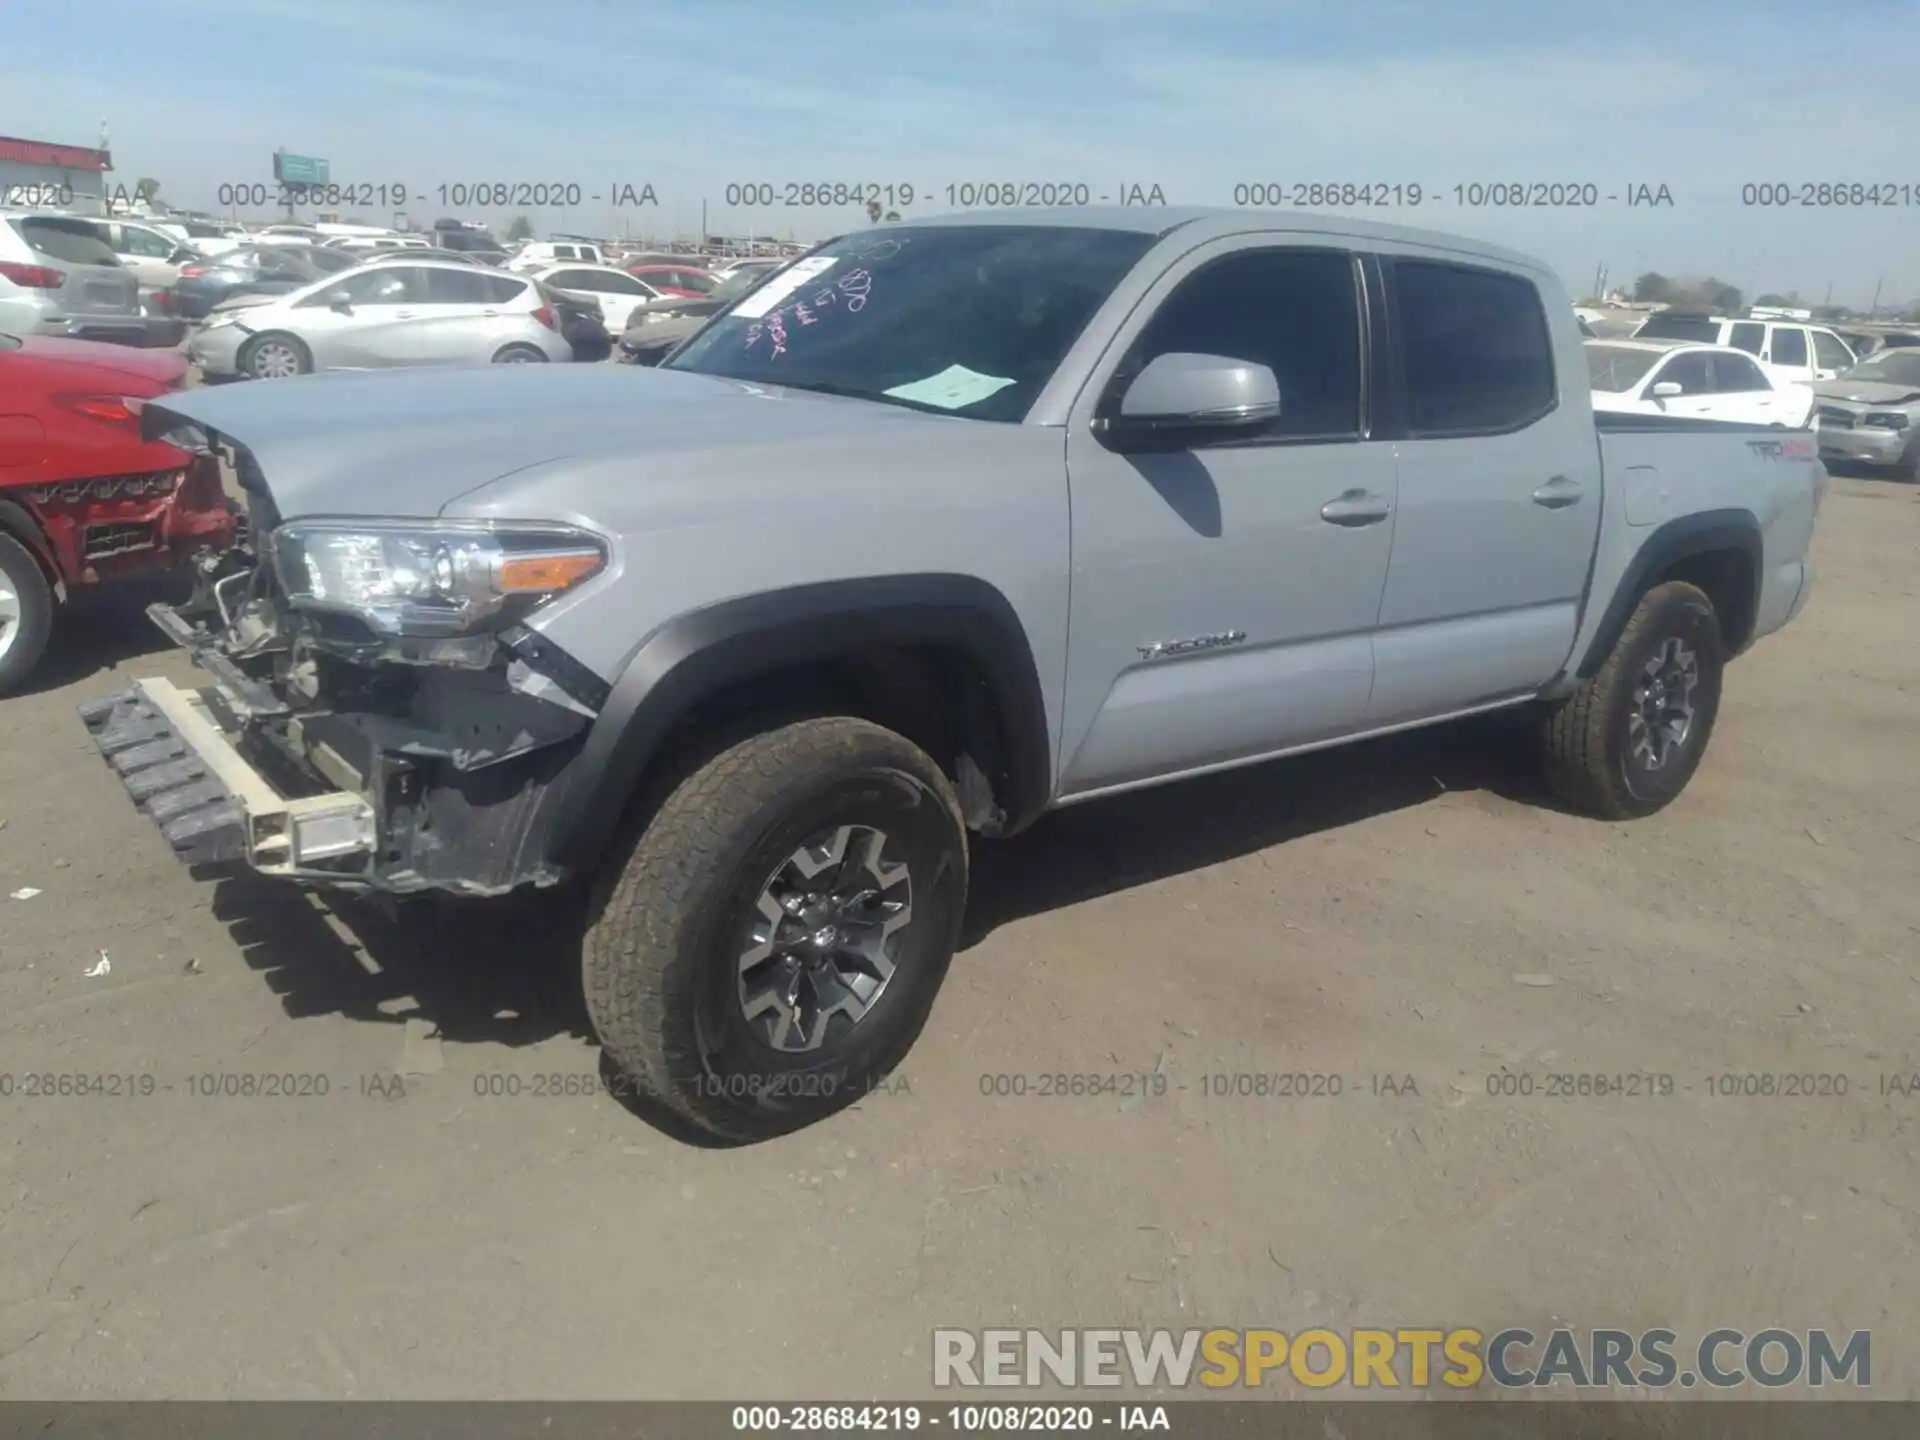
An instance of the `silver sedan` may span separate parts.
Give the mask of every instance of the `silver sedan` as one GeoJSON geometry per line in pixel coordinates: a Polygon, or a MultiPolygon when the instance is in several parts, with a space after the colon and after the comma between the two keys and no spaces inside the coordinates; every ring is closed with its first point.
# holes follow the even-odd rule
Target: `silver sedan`
{"type": "Polygon", "coordinates": [[[1824,457],[1890,467],[1907,480],[1920,477],[1920,349],[1886,348],[1835,378],[1816,385],[1818,445],[1824,457]]]}
{"type": "Polygon", "coordinates": [[[530,280],[453,261],[424,260],[410,264],[387,260],[346,270],[267,302],[232,311],[218,311],[189,341],[188,354],[208,376],[274,378],[325,370],[444,364],[570,361],[575,356],[546,293],[530,280]]]}

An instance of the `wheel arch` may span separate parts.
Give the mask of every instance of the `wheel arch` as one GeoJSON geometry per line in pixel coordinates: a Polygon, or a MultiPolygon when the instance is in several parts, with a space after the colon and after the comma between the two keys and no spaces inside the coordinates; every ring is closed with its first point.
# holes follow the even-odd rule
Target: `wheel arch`
{"type": "Polygon", "coordinates": [[[975,576],[931,573],[820,582],[737,598],[680,615],[650,633],[613,683],[573,767],[575,774],[555,816],[547,850],[554,862],[575,873],[591,869],[611,845],[642,782],[675,734],[727,695],[752,697],[757,682],[782,677],[772,701],[793,699],[792,680],[818,680],[826,693],[854,694],[875,703],[856,708],[917,719],[949,735],[979,773],[955,778],[969,821],[986,834],[1011,834],[1027,826],[1046,806],[1052,787],[1051,745],[1044,695],[1026,632],[1011,604],[997,588],[975,576]]]}
{"type": "Polygon", "coordinates": [[[1750,645],[1758,615],[1763,569],[1764,546],[1760,524],[1752,512],[1728,508],[1679,517],[1657,528],[1639,549],[1616,586],[1602,620],[1575,673],[1579,680],[1589,679],[1602,667],[1641,599],[1655,585],[1676,579],[1695,584],[1708,594],[1719,617],[1727,656],[1737,655],[1750,645]]]}
{"type": "Polygon", "coordinates": [[[0,496],[0,531],[20,542],[40,567],[46,582],[58,601],[67,593],[56,556],[40,526],[30,512],[16,502],[0,496]]]}

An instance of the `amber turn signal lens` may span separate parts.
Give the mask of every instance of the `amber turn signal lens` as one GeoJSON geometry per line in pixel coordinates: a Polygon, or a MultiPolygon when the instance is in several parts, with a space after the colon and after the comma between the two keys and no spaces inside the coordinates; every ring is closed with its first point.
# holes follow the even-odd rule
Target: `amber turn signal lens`
{"type": "Polygon", "coordinates": [[[601,568],[604,558],[598,551],[581,550],[506,557],[499,563],[498,588],[505,593],[546,593],[562,591],[588,578],[601,568]]]}

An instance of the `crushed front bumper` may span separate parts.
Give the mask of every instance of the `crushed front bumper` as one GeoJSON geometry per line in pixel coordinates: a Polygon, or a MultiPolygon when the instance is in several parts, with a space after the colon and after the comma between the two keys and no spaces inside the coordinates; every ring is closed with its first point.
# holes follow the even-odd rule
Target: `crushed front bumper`
{"type": "Polygon", "coordinates": [[[81,706],[81,716],[102,755],[121,778],[137,806],[153,820],[181,860],[190,864],[244,863],[264,874],[295,878],[312,874],[317,865],[369,854],[376,843],[375,813],[363,796],[341,791],[300,798],[287,798],[235,747],[221,713],[233,713],[219,685],[187,691],[162,678],[139,680],[126,692],[81,706]]]}

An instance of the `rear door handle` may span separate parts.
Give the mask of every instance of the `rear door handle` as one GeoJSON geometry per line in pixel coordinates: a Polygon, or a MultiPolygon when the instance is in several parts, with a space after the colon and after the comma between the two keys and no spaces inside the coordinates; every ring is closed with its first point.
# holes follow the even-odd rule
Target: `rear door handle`
{"type": "Polygon", "coordinates": [[[1375,524],[1387,519],[1391,513],[1391,505],[1388,500],[1363,489],[1346,490],[1340,496],[1321,507],[1320,514],[1326,522],[1347,527],[1357,527],[1375,524]]]}
{"type": "Polygon", "coordinates": [[[1583,487],[1576,481],[1564,476],[1556,476],[1532,492],[1532,498],[1535,503],[1548,508],[1563,508],[1578,503],[1583,497],[1583,487]]]}

